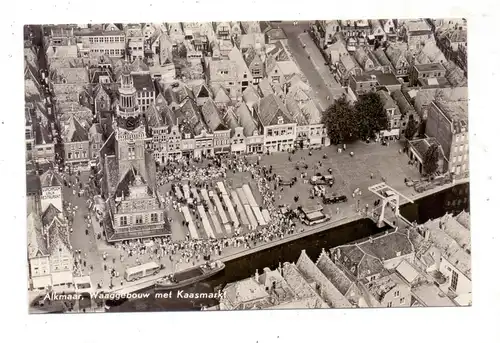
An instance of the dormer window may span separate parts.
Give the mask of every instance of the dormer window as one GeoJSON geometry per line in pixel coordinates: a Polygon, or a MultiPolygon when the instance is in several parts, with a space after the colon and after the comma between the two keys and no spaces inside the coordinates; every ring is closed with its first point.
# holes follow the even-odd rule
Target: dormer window
{"type": "Polygon", "coordinates": [[[279,125],[283,124],[283,117],[279,116],[281,117],[278,117],[278,123],[279,125]]]}

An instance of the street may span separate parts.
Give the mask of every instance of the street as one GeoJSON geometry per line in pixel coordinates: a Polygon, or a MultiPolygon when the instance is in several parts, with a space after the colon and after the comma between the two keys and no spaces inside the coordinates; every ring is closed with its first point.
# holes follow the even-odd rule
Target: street
{"type": "Polygon", "coordinates": [[[299,67],[311,86],[317,98],[317,104],[321,111],[325,110],[329,105],[333,104],[334,99],[339,97],[344,91],[337,82],[338,88],[334,83],[333,79],[327,66],[325,66],[325,61],[320,52],[309,37],[310,42],[306,39],[302,43],[301,39],[303,35],[308,36],[310,34],[303,32],[309,28],[308,22],[299,22],[296,26],[291,22],[283,22],[279,24],[273,24],[273,26],[282,28],[286,34],[288,39],[288,45],[299,67]],[[315,65],[319,65],[326,69],[326,73],[333,80],[330,85],[327,84],[315,65]],[[302,46],[306,42],[306,49],[302,46]]]}
{"type": "MultiPolygon", "coordinates": [[[[74,251],[81,250],[81,258],[86,262],[86,267],[81,266],[83,275],[89,275],[91,264],[94,270],[90,274],[93,286],[96,287],[98,282],[103,281],[104,285],[109,284],[109,277],[106,279],[103,278],[109,273],[104,273],[101,253],[98,249],[96,240],[96,236],[99,226],[94,229],[95,224],[90,226],[88,235],[86,235],[87,224],[85,218],[89,213],[86,202],[88,198],[83,196],[73,195],[73,188],[67,187],[63,187],[63,200],[71,203],[72,207],[79,206],[73,219],[73,231],[70,235],[70,241],[74,251]]],[[[89,172],[81,172],[80,180],[84,186],[88,181],[89,172]]],[[[74,258],[79,259],[76,253],[74,258]]],[[[75,180],[74,174],[71,180],[75,180]]]]}

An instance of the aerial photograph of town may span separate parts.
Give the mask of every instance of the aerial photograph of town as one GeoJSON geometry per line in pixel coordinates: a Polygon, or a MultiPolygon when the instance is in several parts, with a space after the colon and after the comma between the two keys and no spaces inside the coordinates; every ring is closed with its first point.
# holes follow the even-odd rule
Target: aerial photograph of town
{"type": "Polygon", "coordinates": [[[342,308],[445,307],[472,306],[467,65],[467,21],[461,18],[416,18],[404,19],[63,24],[24,26],[25,143],[27,218],[27,285],[30,313],[70,313],[342,308]]]}

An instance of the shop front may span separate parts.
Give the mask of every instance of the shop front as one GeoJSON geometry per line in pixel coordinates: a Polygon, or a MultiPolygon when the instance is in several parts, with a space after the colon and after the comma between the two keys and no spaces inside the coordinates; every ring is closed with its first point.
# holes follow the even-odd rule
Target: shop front
{"type": "Polygon", "coordinates": [[[52,285],[52,279],[50,274],[47,275],[32,277],[31,281],[31,285],[33,289],[45,289],[52,285]]]}

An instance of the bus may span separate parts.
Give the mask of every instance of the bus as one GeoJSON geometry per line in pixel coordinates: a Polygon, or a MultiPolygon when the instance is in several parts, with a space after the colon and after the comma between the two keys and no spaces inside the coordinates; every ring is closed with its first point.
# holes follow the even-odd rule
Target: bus
{"type": "Polygon", "coordinates": [[[149,276],[158,274],[160,270],[160,266],[157,263],[153,262],[150,262],[136,266],[127,268],[125,271],[125,278],[127,282],[135,281],[141,278],[149,276]]]}

